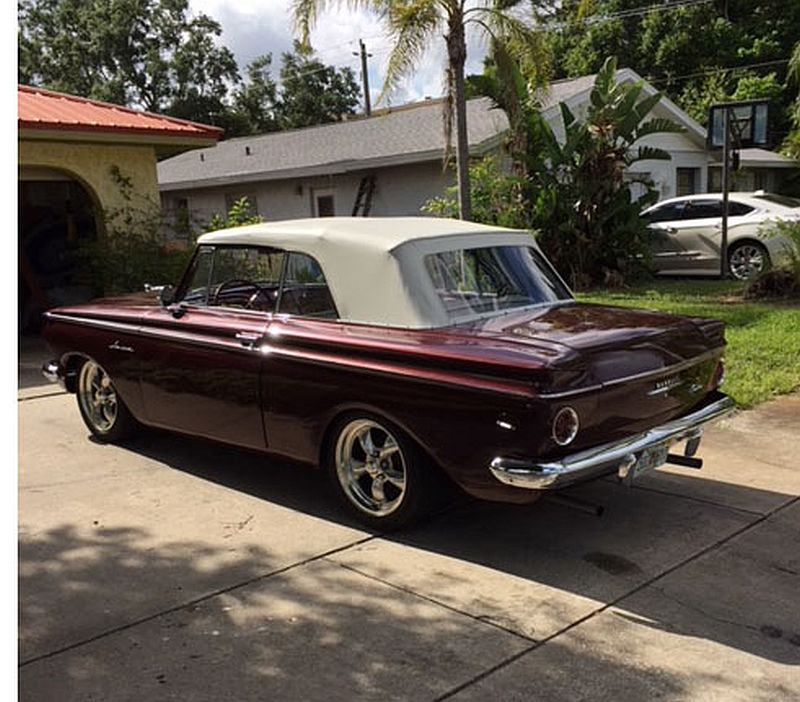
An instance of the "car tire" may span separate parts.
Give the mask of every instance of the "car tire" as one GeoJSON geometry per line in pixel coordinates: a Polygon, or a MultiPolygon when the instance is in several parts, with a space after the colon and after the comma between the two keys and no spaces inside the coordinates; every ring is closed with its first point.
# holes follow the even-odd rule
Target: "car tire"
{"type": "Polygon", "coordinates": [[[94,437],[105,443],[116,442],[129,437],[137,432],[139,425],[121,398],[104,368],[91,359],[82,364],[78,372],[76,390],[77,402],[82,419],[94,437]]]}
{"type": "Polygon", "coordinates": [[[760,243],[753,241],[739,241],[729,247],[727,254],[729,275],[735,280],[751,280],[770,268],[770,259],[766,248],[760,243]]]}
{"type": "Polygon", "coordinates": [[[402,430],[383,418],[367,413],[345,415],[335,423],[329,436],[326,466],[329,479],[339,499],[350,513],[367,526],[380,531],[391,530],[410,525],[430,512],[438,493],[438,472],[417,446],[402,430]]]}

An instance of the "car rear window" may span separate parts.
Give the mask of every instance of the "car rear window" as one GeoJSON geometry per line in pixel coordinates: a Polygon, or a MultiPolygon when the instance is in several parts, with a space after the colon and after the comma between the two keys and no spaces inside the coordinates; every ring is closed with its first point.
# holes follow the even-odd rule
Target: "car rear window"
{"type": "Polygon", "coordinates": [[[800,208],[800,199],[780,195],[763,193],[765,194],[756,194],[755,197],[759,199],[793,209],[796,208],[800,208]]]}
{"type": "Polygon", "coordinates": [[[455,250],[427,255],[424,260],[425,266],[439,298],[450,315],[457,318],[474,313],[482,314],[493,311],[572,299],[570,292],[540,252],[531,247],[519,246],[500,246],[494,247],[455,250]]]}
{"type": "Polygon", "coordinates": [[[730,216],[743,216],[751,212],[755,209],[750,206],[740,202],[733,201],[729,201],[728,210],[730,216]]]}

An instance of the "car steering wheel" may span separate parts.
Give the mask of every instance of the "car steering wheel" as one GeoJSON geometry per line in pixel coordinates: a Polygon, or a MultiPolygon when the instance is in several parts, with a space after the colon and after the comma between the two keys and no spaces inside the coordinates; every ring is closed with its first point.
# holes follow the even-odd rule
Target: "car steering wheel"
{"type": "Polygon", "coordinates": [[[233,278],[223,282],[216,290],[213,297],[212,305],[219,305],[220,297],[224,290],[238,287],[247,289],[250,288],[254,290],[249,296],[244,292],[240,293],[242,298],[246,298],[246,302],[242,305],[244,309],[253,309],[254,302],[262,295],[266,300],[270,300],[268,293],[259,285],[251,281],[233,278]]]}

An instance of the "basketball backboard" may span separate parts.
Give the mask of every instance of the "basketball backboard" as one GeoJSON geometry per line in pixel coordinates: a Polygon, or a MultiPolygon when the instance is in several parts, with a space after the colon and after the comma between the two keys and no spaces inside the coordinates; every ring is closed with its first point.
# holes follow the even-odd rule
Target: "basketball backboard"
{"type": "Polygon", "coordinates": [[[764,99],[737,102],[719,103],[711,106],[709,116],[708,139],[710,148],[722,148],[725,140],[725,117],[726,111],[730,122],[730,147],[737,149],[766,145],[768,138],[768,100],[764,99]]]}

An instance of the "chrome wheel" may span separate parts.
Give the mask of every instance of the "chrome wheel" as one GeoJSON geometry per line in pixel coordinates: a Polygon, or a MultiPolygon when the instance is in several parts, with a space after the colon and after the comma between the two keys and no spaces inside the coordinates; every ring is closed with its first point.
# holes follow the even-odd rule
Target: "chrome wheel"
{"type": "Polygon", "coordinates": [[[119,409],[117,395],[110,378],[103,368],[93,361],[87,361],[82,367],[79,375],[77,393],[81,410],[86,421],[92,431],[99,434],[107,434],[113,430],[117,420],[119,409]]]}
{"type": "Polygon", "coordinates": [[[756,276],[768,267],[768,255],[763,247],[755,243],[741,243],[733,246],[730,251],[729,256],[729,269],[731,274],[735,279],[742,280],[747,280],[756,276]]]}
{"type": "Polygon", "coordinates": [[[374,420],[364,418],[350,421],[341,430],[335,447],[334,460],[336,476],[347,499],[359,510],[373,517],[386,517],[400,508],[406,495],[408,474],[405,457],[398,439],[386,428],[374,420]]]}

